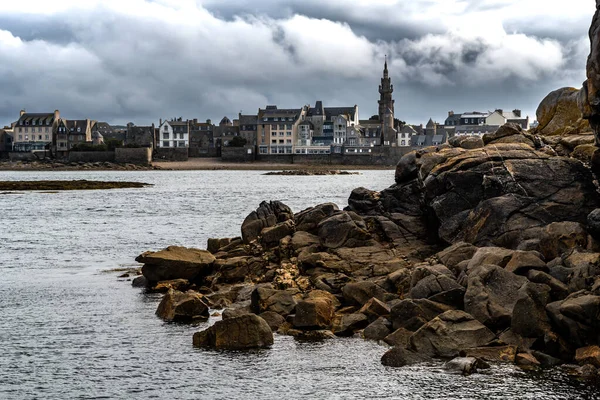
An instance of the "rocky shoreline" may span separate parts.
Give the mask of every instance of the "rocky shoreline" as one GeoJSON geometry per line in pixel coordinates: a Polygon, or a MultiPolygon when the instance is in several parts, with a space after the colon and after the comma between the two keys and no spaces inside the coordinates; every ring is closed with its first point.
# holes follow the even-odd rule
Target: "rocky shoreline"
{"type": "Polygon", "coordinates": [[[151,186],[151,184],[136,182],[129,182],[115,181],[117,182],[103,181],[75,180],[45,181],[42,180],[38,181],[0,181],[0,191],[53,191],[76,190],[104,190],[111,189],[134,188],[139,188],[151,186]]]}
{"type": "Polygon", "coordinates": [[[270,346],[277,337],[273,332],[306,340],[328,340],[336,337],[359,336],[393,347],[382,351],[382,364],[397,367],[438,359],[449,360],[446,368],[470,374],[492,362],[510,362],[528,371],[562,366],[567,374],[594,380],[600,379],[600,209],[600,200],[590,168],[577,159],[557,155],[555,150],[543,137],[530,135],[514,125],[506,125],[495,134],[476,141],[470,138],[452,140],[451,144],[408,154],[398,164],[395,184],[379,193],[359,187],[351,193],[346,210],[339,210],[335,204],[323,204],[295,213],[280,201],[264,202],[242,224],[240,238],[210,239],[205,250],[173,247],[140,255],[136,260],[143,264],[142,275],[133,283],[165,294],[156,314],[167,321],[185,323],[210,318],[209,310],[222,310],[222,320],[193,336],[194,346],[236,350],[270,346]]]}
{"type": "Polygon", "coordinates": [[[123,164],[108,162],[66,162],[49,159],[43,159],[45,160],[31,161],[16,161],[0,160],[0,171],[6,170],[9,171],[32,170],[36,171],[49,170],[58,170],[62,171],[77,170],[143,170],[141,171],[162,169],[162,167],[150,165],[128,164],[123,164]]]}
{"type": "Polygon", "coordinates": [[[338,175],[359,175],[359,172],[355,172],[343,170],[334,170],[304,169],[299,170],[289,170],[277,171],[269,172],[262,175],[288,176],[315,176],[338,175]]]}

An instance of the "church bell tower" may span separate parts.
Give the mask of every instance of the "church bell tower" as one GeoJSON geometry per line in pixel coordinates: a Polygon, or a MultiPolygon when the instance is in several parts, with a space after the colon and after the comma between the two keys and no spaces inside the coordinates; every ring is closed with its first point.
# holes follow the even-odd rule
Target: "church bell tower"
{"type": "Polygon", "coordinates": [[[382,144],[385,146],[392,146],[397,145],[397,132],[394,127],[394,101],[392,97],[393,87],[388,71],[387,60],[387,55],[385,61],[383,75],[379,88],[380,98],[378,102],[379,106],[379,121],[381,122],[382,132],[382,144]]]}

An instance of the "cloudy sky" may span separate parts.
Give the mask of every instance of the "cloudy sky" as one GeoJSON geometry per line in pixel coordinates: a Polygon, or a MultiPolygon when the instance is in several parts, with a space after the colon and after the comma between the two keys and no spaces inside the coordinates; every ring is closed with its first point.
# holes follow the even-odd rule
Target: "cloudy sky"
{"type": "Polygon", "coordinates": [[[411,123],[425,123],[429,117],[442,122],[450,109],[456,112],[518,108],[533,117],[540,100],[550,91],[563,86],[580,86],[585,78],[585,62],[589,49],[587,31],[596,6],[593,0],[324,0],[1,0],[0,5],[0,125],[15,121],[21,108],[35,113],[59,109],[65,118],[89,118],[121,124],[131,121],[141,125],[172,117],[220,120],[225,115],[235,117],[239,111],[252,114],[269,103],[291,108],[323,100],[326,106],[358,105],[362,119],[377,113],[378,88],[385,53],[389,56],[389,69],[395,89],[396,117],[411,123]]]}

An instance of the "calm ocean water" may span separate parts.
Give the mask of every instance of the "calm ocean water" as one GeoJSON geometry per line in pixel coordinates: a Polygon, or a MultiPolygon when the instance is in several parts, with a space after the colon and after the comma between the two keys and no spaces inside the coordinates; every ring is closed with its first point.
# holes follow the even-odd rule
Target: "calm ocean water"
{"type": "Polygon", "coordinates": [[[215,352],[192,348],[192,333],[204,327],[166,324],[154,316],[161,295],[148,295],[106,270],[137,265],[133,259],[142,252],[177,245],[205,248],[208,237],[229,237],[238,235],[242,220],[263,200],[281,200],[297,211],[322,202],[334,202],[343,208],[352,189],[361,186],[380,191],[393,183],[393,171],[364,171],[358,176],[291,177],[263,175],[258,171],[51,172],[0,172],[0,180],[75,179],[141,181],[155,185],[144,189],[50,193],[35,192],[0,195],[0,399],[127,399],[131,398],[210,399],[554,399],[596,398],[597,390],[561,377],[560,373],[526,374],[510,366],[494,366],[489,373],[464,377],[445,373],[439,364],[402,369],[383,368],[379,361],[387,347],[358,339],[339,339],[318,343],[303,343],[277,334],[272,349],[248,352],[215,352]]]}

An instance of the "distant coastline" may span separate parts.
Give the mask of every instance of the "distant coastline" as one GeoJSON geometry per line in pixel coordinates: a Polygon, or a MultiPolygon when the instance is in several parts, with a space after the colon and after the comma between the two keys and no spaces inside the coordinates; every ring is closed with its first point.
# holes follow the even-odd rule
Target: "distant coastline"
{"type": "Polygon", "coordinates": [[[369,165],[344,165],[322,164],[316,165],[255,162],[238,163],[224,162],[217,158],[191,158],[187,161],[154,162],[149,166],[142,166],[130,164],[98,163],[68,163],[64,164],[56,163],[47,163],[42,161],[28,162],[18,161],[20,162],[0,161],[0,171],[50,171],[95,170],[150,170],[154,169],[159,170],[247,170],[268,171],[291,170],[313,170],[317,171],[326,170],[395,170],[395,166],[369,165]]]}

